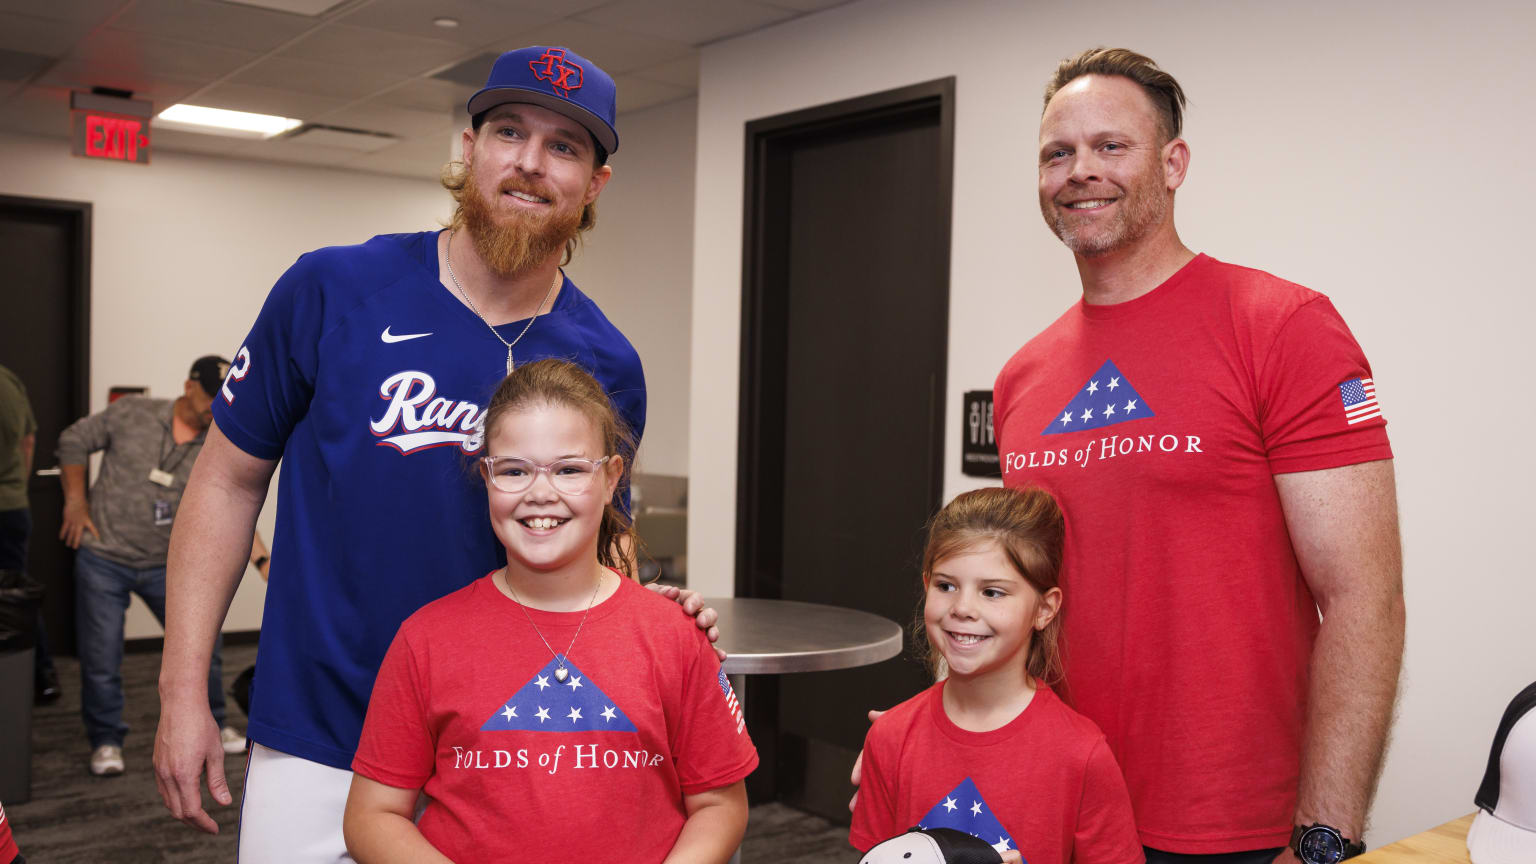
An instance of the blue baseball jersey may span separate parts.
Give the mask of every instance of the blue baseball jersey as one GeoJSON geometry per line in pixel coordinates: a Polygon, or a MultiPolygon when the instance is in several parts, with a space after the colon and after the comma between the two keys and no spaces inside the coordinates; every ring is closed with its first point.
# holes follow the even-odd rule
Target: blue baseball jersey
{"type": "MultiPolygon", "coordinates": [[[[486,496],[474,462],[482,450],[485,407],[505,371],[505,349],[474,314],[440,284],[436,232],[377,236],[362,245],[324,248],[302,256],[277,282],[238,353],[213,408],[217,427],[240,449],[261,459],[281,459],[276,526],[248,735],[269,748],[342,769],[350,768],[377,670],[401,622],[418,609],[504,564],[505,553],[489,525],[486,496]]],[[[566,278],[551,309],[538,318],[514,350],[519,364],[553,356],[578,362],[603,384],[638,440],[645,421],[646,399],[641,362],[629,340],[566,278]]],[[[527,320],[497,328],[508,342],[521,332],[527,320]]]]}

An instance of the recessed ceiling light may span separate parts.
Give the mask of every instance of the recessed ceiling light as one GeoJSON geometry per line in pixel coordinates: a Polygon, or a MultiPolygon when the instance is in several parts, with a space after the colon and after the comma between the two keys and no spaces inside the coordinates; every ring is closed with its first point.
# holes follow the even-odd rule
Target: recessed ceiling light
{"type": "Polygon", "coordinates": [[[443,29],[454,29],[458,27],[460,22],[454,18],[445,16],[434,18],[432,23],[436,26],[443,29]]]}
{"type": "Polygon", "coordinates": [[[176,104],[157,115],[158,125],[180,130],[255,139],[266,139],[300,126],[302,120],[277,116],[182,104],[176,104]]]}

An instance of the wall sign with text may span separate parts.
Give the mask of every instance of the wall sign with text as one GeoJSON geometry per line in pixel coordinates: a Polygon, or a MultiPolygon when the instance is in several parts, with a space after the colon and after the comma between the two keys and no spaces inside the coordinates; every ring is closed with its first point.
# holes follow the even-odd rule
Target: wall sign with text
{"type": "Polygon", "coordinates": [[[962,473],[971,476],[1000,478],[1002,474],[993,427],[993,394],[991,390],[966,391],[963,398],[962,429],[962,473]]]}
{"type": "Polygon", "coordinates": [[[151,126],[152,102],[88,93],[72,93],[71,98],[72,154],[76,156],[148,165],[151,155],[151,126]]]}

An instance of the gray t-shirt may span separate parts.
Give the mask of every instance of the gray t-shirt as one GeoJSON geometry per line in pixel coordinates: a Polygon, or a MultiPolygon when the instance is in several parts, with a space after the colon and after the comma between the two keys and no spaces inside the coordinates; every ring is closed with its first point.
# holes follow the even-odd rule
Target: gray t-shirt
{"type": "Polygon", "coordinates": [[[81,544],[97,555],[124,566],[139,568],[162,567],[166,563],[172,523],[193,465],[205,439],[204,434],[177,446],[172,433],[173,402],[138,396],[125,396],[112,403],[106,410],[77,421],[60,434],[57,453],[59,465],[86,465],[90,453],[105,450],[101,468],[89,494],[91,518],[101,535],[98,540],[87,531],[81,544]],[[150,473],[158,471],[170,476],[168,486],[152,481],[150,473]]]}

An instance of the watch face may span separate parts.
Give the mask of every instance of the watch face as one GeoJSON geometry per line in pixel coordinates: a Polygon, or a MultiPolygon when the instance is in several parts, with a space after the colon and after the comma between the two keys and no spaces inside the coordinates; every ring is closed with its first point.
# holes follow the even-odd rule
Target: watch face
{"type": "Polygon", "coordinates": [[[1322,827],[1315,827],[1306,831],[1298,844],[1299,858],[1306,864],[1335,864],[1342,859],[1344,852],[1344,845],[1340,836],[1333,831],[1322,827]]]}

